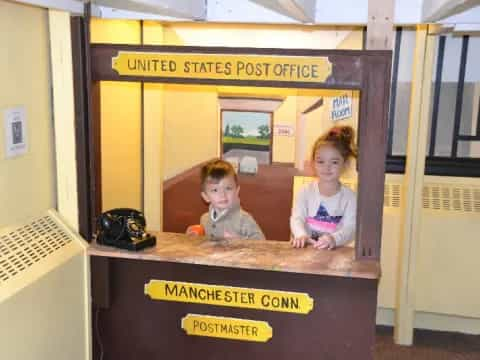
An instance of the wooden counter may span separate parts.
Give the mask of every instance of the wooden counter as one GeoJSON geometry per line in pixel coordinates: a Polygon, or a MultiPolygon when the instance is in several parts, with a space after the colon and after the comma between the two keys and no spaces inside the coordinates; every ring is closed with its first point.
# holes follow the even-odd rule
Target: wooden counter
{"type": "Polygon", "coordinates": [[[206,239],[171,233],[157,233],[157,246],[137,253],[93,244],[88,251],[91,258],[93,314],[93,325],[100,335],[94,337],[94,359],[99,359],[102,348],[105,359],[231,359],[306,359],[373,359],[377,289],[380,272],[379,263],[372,261],[354,261],[354,248],[345,247],[330,251],[311,248],[293,249],[288,242],[245,240],[233,240],[214,242],[206,239]],[[153,300],[144,293],[144,286],[152,280],[160,280],[232,287],[304,293],[313,299],[314,305],[309,314],[298,314],[198,303],[153,300]],[[265,321],[273,330],[273,338],[263,343],[187,335],[181,327],[181,320],[189,314],[200,314],[210,316],[265,321]]]}
{"type": "Polygon", "coordinates": [[[211,241],[202,237],[190,237],[183,234],[173,233],[155,233],[157,240],[156,247],[137,252],[133,252],[100,245],[92,243],[89,249],[90,255],[118,258],[173,262],[213,266],[223,266],[237,268],[301,273],[371,279],[377,279],[380,274],[379,262],[374,261],[354,261],[354,248],[348,247],[342,247],[332,251],[315,249],[311,246],[300,249],[293,249],[289,242],[282,241],[256,240],[235,240],[211,241]]]}

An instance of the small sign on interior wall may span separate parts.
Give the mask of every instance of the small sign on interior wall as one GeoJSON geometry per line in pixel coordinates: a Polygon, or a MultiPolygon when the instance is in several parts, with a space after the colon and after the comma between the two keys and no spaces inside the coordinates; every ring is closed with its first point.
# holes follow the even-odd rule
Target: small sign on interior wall
{"type": "Polygon", "coordinates": [[[287,136],[291,137],[294,136],[294,128],[292,125],[282,124],[278,124],[274,125],[274,134],[277,136],[287,136]]]}
{"type": "Polygon", "coordinates": [[[8,108],[4,110],[5,141],[6,147],[6,158],[10,158],[24,154],[27,152],[27,141],[26,118],[26,112],[24,106],[17,106],[19,107],[8,108]]]}
{"type": "Polygon", "coordinates": [[[336,121],[352,117],[352,97],[348,94],[343,94],[340,96],[332,99],[331,114],[331,120],[336,121]]]}

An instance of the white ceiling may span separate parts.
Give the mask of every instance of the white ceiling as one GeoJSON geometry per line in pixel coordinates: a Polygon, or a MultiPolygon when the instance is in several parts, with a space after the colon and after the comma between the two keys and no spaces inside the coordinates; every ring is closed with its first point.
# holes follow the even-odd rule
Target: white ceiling
{"type": "MultiPolygon", "coordinates": [[[[217,0],[92,0],[92,14],[97,17],[110,18],[145,19],[163,21],[186,21],[240,23],[279,24],[345,25],[366,25],[368,18],[368,1],[378,3],[372,0],[217,0]]],[[[480,0],[393,0],[395,4],[394,11],[394,25],[410,25],[422,23],[431,23],[444,24],[456,31],[478,31],[480,27],[480,0]]],[[[83,12],[84,1],[78,0],[16,0],[20,2],[50,8],[64,10],[78,14],[83,12]]]]}

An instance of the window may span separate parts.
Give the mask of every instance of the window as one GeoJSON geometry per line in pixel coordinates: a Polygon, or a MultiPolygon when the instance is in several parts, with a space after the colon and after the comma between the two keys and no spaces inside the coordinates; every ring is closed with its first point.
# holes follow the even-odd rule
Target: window
{"type": "MultiPolygon", "coordinates": [[[[427,144],[426,175],[433,175],[480,177],[480,69],[474,65],[480,61],[480,38],[445,35],[439,37],[433,79],[432,99],[429,120],[429,136],[427,144]]],[[[408,121],[408,114],[411,82],[412,64],[415,35],[413,30],[399,28],[397,32],[393,63],[391,97],[389,119],[389,131],[387,161],[387,172],[404,172],[408,121]]]]}

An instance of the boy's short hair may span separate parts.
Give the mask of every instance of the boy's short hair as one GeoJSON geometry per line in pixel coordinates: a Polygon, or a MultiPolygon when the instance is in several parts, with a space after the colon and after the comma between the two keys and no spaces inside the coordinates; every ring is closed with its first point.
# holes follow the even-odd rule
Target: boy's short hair
{"type": "Polygon", "coordinates": [[[233,176],[236,184],[238,185],[237,175],[232,165],[228,162],[224,160],[220,159],[216,159],[208,162],[201,169],[201,186],[202,190],[203,190],[208,179],[212,179],[216,181],[220,181],[224,178],[228,176],[233,176]]]}

